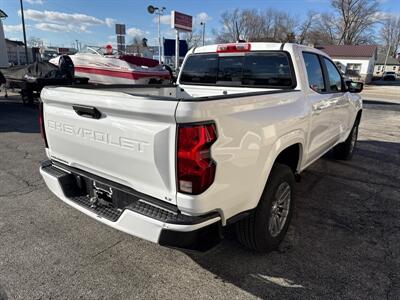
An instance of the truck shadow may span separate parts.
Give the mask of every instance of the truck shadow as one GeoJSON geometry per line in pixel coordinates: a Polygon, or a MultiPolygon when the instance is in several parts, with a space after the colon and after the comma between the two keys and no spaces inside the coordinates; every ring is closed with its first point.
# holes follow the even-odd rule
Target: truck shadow
{"type": "Polygon", "coordinates": [[[9,132],[32,133],[39,133],[40,131],[38,121],[38,112],[37,105],[27,106],[23,105],[21,99],[20,101],[19,96],[10,96],[6,99],[2,96],[0,99],[0,132],[9,132]]]}
{"type": "Polygon", "coordinates": [[[316,297],[342,298],[357,297],[364,295],[374,298],[385,298],[391,266],[395,266],[395,256],[391,253],[397,253],[400,245],[400,222],[398,217],[400,188],[400,143],[373,141],[360,141],[352,161],[346,162],[334,161],[328,156],[318,161],[303,173],[301,182],[297,184],[296,199],[296,209],[288,235],[278,250],[267,254],[260,254],[249,251],[236,242],[234,238],[234,227],[228,230],[228,237],[218,247],[206,254],[187,254],[198,264],[228,284],[232,284],[259,298],[303,298],[308,299],[316,297]],[[387,159],[382,160],[382,152],[387,159]]]}

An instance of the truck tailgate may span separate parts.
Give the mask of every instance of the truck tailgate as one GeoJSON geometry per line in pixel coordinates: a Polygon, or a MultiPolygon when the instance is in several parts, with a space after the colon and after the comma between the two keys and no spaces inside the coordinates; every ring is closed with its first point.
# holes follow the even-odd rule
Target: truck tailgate
{"type": "Polygon", "coordinates": [[[99,90],[90,90],[58,87],[58,88],[44,88],[41,94],[43,106],[45,129],[48,145],[48,156],[52,159],[86,171],[130,187],[141,192],[176,205],[175,160],[175,136],[176,132],[175,111],[178,101],[144,97],[131,95],[119,92],[99,90]],[[82,106],[92,109],[96,109],[102,114],[97,118],[77,114],[86,108],[82,106]]]}

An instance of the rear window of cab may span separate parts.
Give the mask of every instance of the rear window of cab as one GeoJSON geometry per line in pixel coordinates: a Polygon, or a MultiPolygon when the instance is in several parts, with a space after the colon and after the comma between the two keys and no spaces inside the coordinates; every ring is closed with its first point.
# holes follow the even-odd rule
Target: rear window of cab
{"type": "Polygon", "coordinates": [[[198,54],[193,54],[188,57],[183,67],[180,79],[180,84],[197,84],[206,85],[229,86],[263,87],[278,88],[293,88],[295,84],[294,74],[291,65],[290,58],[286,52],[281,51],[279,52],[250,52],[239,55],[198,54]]]}

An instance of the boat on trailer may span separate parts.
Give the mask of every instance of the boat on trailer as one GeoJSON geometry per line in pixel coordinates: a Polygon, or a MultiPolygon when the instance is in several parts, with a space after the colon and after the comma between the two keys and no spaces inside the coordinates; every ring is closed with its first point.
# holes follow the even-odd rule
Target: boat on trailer
{"type": "MultiPolygon", "coordinates": [[[[83,50],[73,55],[69,55],[73,62],[75,67],[75,74],[78,76],[88,77],[91,83],[106,84],[168,84],[171,80],[171,74],[156,60],[119,52],[113,49],[109,46],[103,47],[86,46],[83,50]]],[[[58,65],[60,55],[50,60],[51,63],[58,65]]]]}

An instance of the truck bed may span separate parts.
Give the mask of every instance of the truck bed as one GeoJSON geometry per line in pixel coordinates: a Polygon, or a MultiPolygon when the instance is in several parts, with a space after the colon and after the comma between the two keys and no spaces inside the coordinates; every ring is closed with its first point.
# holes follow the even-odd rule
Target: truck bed
{"type": "Polygon", "coordinates": [[[185,85],[177,85],[173,84],[167,85],[116,85],[98,85],[88,84],[86,85],[80,85],[78,88],[88,90],[95,90],[126,93],[134,96],[145,97],[151,100],[167,100],[202,101],[224,99],[235,97],[253,96],[267,94],[281,93],[295,91],[294,89],[277,89],[255,88],[249,88],[229,86],[207,86],[185,85]]]}

